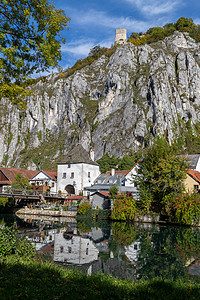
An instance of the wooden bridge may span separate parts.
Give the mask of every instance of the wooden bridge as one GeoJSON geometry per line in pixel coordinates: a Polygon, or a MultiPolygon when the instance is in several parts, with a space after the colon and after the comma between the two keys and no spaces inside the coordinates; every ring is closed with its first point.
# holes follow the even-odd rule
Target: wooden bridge
{"type": "Polygon", "coordinates": [[[48,200],[61,201],[65,200],[65,196],[59,193],[54,193],[47,191],[47,192],[31,190],[25,190],[27,189],[19,190],[18,190],[10,188],[3,192],[0,192],[0,198],[4,197],[5,198],[14,198],[16,201],[16,203],[21,200],[32,200],[37,202],[40,201],[48,200]]]}

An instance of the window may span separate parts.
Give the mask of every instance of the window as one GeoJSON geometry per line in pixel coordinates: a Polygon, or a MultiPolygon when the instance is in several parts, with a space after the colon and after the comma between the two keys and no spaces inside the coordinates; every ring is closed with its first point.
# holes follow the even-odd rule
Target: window
{"type": "Polygon", "coordinates": [[[68,164],[68,168],[72,167],[70,166],[72,165],[68,164]]]}
{"type": "Polygon", "coordinates": [[[88,255],[88,248],[86,248],[86,255],[88,255]]]}
{"type": "Polygon", "coordinates": [[[137,250],[137,244],[134,245],[134,250],[137,250]]]}
{"type": "Polygon", "coordinates": [[[71,253],[72,249],[71,247],[68,247],[68,253],[71,253]]]}
{"type": "Polygon", "coordinates": [[[66,177],[66,173],[63,173],[63,179],[67,178],[66,177]]]}
{"type": "Polygon", "coordinates": [[[54,187],[54,182],[52,182],[51,186],[54,187]]]}
{"type": "Polygon", "coordinates": [[[90,178],[90,172],[88,172],[88,178],[90,178]]]}
{"type": "Polygon", "coordinates": [[[199,190],[199,186],[198,185],[194,185],[194,190],[197,191],[199,190]]]}
{"type": "Polygon", "coordinates": [[[63,253],[63,246],[60,246],[60,253],[63,253]]]}
{"type": "Polygon", "coordinates": [[[72,171],[71,176],[70,178],[74,178],[74,171],[73,173],[72,171]]]}

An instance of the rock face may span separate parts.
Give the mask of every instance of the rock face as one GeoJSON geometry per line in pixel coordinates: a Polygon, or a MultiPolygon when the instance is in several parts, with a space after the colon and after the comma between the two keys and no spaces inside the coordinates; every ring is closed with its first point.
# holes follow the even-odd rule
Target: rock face
{"type": "Polygon", "coordinates": [[[180,135],[182,123],[190,122],[195,134],[195,126],[200,120],[200,46],[186,33],[175,32],[173,36],[154,44],[141,46],[135,46],[129,43],[117,47],[115,53],[109,57],[103,56],[89,66],[77,71],[67,78],[65,74],[55,74],[39,81],[32,87],[33,91],[32,95],[27,98],[27,111],[22,111],[11,105],[7,99],[1,99],[0,124],[0,163],[7,166],[35,168],[41,165],[49,168],[57,160],[67,153],[78,142],[87,150],[93,145],[95,150],[95,159],[99,158],[107,152],[116,156],[122,156],[129,153],[131,149],[136,151],[152,141],[157,134],[165,135],[170,143],[180,135]]]}

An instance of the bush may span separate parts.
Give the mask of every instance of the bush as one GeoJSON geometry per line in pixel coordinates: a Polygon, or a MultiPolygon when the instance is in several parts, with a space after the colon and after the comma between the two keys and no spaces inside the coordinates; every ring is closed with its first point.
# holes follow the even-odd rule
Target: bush
{"type": "Polygon", "coordinates": [[[122,220],[124,221],[129,220],[133,220],[135,216],[136,210],[136,205],[135,200],[130,197],[128,197],[124,195],[119,195],[117,199],[114,202],[114,207],[111,214],[111,219],[116,220],[122,220]]]}
{"type": "Polygon", "coordinates": [[[18,235],[19,232],[14,227],[5,227],[1,229],[0,234],[0,258],[4,258],[11,255],[14,255],[18,257],[23,257],[27,259],[34,257],[36,253],[34,248],[25,238],[21,239],[18,235]]]}
{"type": "Polygon", "coordinates": [[[175,217],[175,221],[181,224],[192,225],[194,222],[194,224],[198,224],[199,223],[200,213],[200,195],[196,192],[192,192],[194,193],[188,193],[177,196],[175,200],[174,209],[175,217]]]}
{"type": "Polygon", "coordinates": [[[82,215],[85,214],[88,210],[92,209],[92,205],[87,202],[80,204],[78,208],[78,213],[77,211],[78,215],[82,215]]]}

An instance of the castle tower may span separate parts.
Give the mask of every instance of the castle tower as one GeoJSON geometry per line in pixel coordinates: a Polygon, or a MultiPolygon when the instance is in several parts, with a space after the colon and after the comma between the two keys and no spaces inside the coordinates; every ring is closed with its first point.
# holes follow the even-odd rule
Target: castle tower
{"type": "Polygon", "coordinates": [[[116,29],[115,32],[115,44],[126,44],[127,40],[127,30],[124,28],[120,29],[116,29]]]}

